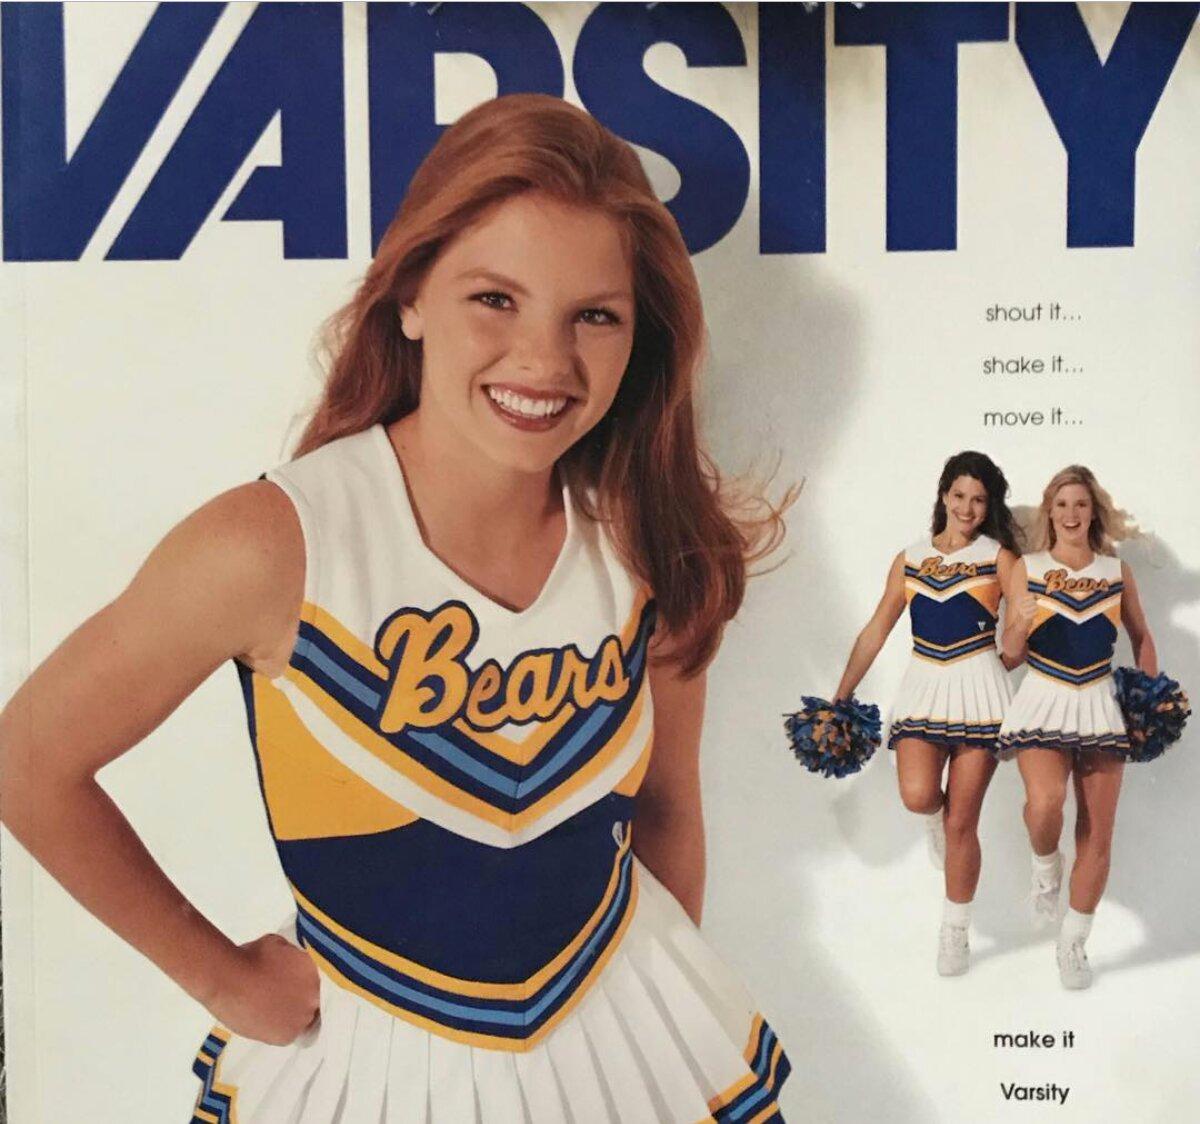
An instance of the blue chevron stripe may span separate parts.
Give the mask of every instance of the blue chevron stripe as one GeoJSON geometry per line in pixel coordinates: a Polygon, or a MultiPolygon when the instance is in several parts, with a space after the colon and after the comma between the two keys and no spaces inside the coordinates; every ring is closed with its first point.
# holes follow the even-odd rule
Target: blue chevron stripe
{"type": "Polygon", "coordinates": [[[431,985],[381,961],[337,935],[298,904],[298,934],[303,944],[310,945],[346,978],[381,1001],[388,1008],[407,1011],[454,1030],[520,1040],[531,1037],[571,999],[592,964],[602,954],[620,928],[632,900],[634,882],[633,851],[627,847],[619,861],[619,882],[611,903],[591,935],[568,962],[537,991],[521,999],[492,999],[465,995],[431,985]]]}
{"type": "Polygon", "coordinates": [[[230,1124],[232,1113],[232,1097],[228,1094],[215,1091],[214,1087],[219,1056],[227,1044],[227,1040],[211,1032],[202,1044],[191,1070],[202,1081],[202,1087],[197,1097],[191,1124],[210,1124],[213,1117],[221,1124],[230,1124]],[[203,1117],[198,1114],[202,1110],[209,1115],[203,1117]]]}
{"type": "Polygon", "coordinates": [[[634,641],[622,657],[630,688],[619,702],[598,702],[586,710],[578,710],[527,766],[515,764],[482,747],[450,722],[431,729],[407,728],[391,735],[377,730],[377,717],[386,682],[345,655],[330,639],[306,621],[302,626],[302,644],[298,644],[291,663],[337,704],[404,753],[451,784],[505,812],[516,813],[533,804],[602,751],[625,720],[642,691],[647,648],[654,625],[654,602],[646,603],[634,641]]]}
{"type": "Polygon", "coordinates": [[[995,649],[995,631],[989,631],[961,642],[946,650],[931,646],[919,637],[913,636],[913,652],[921,657],[939,662],[950,662],[986,649],[995,649]]]}
{"type": "Polygon", "coordinates": [[[1078,613],[1120,594],[1123,590],[1123,581],[1115,581],[1110,584],[1107,590],[1097,591],[1082,599],[1078,598],[1063,590],[1048,593],[1044,582],[1029,579],[1026,586],[1030,592],[1057,602],[1078,613]]]}
{"type": "MultiPolygon", "coordinates": [[[[776,1097],[791,1071],[790,1062],[782,1047],[778,1047],[778,1058],[772,1072],[772,1059],[776,1053],[778,1039],[774,1031],[765,1021],[761,1019],[758,1039],[750,1065],[756,1079],[730,1101],[713,1109],[712,1120],[719,1124],[734,1124],[753,1118],[753,1114],[758,1113],[766,1109],[776,1097]]],[[[782,1116],[772,1116],[767,1120],[782,1119],[782,1116]]]]}
{"type": "Polygon", "coordinates": [[[1055,666],[1044,661],[1034,652],[1030,649],[1027,653],[1027,661],[1031,669],[1050,678],[1078,686],[1083,685],[1103,679],[1111,674],[1111,661],[1086,672],[1074,672],[1055,666]]]}

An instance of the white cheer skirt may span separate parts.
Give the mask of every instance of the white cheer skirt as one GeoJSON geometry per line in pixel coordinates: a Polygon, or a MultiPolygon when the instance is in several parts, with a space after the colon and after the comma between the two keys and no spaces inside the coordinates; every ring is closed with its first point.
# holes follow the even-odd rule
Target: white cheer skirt
{"type": "Polygon", "coordinates": [[[1024,678],[1003,723],[999,740],[1000,752],[1006,757],[1028,748],[1047,748],[1068,751],[1102,751],[1126,755],[1131,751],[1125,723],[1116,695],[1115,681],[1111,675],[1079,687],[1049,677],[1031,669],[1024,678]]]}
{"type": "Polygon", "coordinates": [[[998,735],[1012,696],[1009,678],[994,648],[946,663],[935,662],[914,654],[903,678],[889,718],[888,746],[893,750],[900,739],[912,738],[947,746],[969,746],[995,750],[998,735]]]}
{"type": "MultiPolygon", "coordinates": [[[[630,925],[610,960],[574,1009],[548,1035],[522,1053],[472,1046],[432,1033],[392,1015],[321,974],[321,1014],[318,1024],[288,1046],[276,1046],[234,1035],[217,1025],[203,1043],[192,1068],[202,1082],[191,1124],[521,1124],[678,1121],[753,1124],[782,1120],[775,1098],[791,1067],[780,1043],[735,977],[714,953],[676,900],[637,859],[638,898],[630,925]]],[[[295,941],[294,924],[282,934],[295,941]]]]}

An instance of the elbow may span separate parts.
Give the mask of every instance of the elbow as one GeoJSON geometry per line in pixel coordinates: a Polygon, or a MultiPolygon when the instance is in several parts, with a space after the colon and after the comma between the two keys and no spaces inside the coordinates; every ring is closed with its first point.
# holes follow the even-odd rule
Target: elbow
{"type": "Polygon", "coordinates": [[[0,738],[0,821],[26,849],[35,852],[47,838],[72,829],[81,798],[90,790],[100,790],[93,771],[69,771],[53,768],[52,755],[36,754],[30,744],[7,738],[0,738]]]}
{"type": "Polygon", "coordinates": [[[636,823],[666,828],[672,831],[698,830],[703,833],[703,812],[698,785],[693,792],[665,792],[643,789],[638,795],[636,805],[636,823]]]}

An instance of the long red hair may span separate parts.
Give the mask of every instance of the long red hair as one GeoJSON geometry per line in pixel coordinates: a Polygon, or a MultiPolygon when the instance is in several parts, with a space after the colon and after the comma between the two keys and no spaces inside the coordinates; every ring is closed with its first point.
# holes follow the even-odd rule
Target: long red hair
{"type": "Polygon", "coordinates": [[[299,456],[341,436],[394,420],[416,409],[421,395],[421,341],[409,341],[400,331],[399,306],[414,300],[425,273],[443,248],[486,209],[521,192],[538,190],[564,203],[599,209],[622,225],[631,254],[637,316],[631,356],[613,404],[603,419],[561,458],[560,467],[580,510],[603,523],[626,564],[653,589],[660,623],[671,638],[668,657],[690,676],[708,663],[719,644],[722,628],[741,606],[750,564],[773,550],[785,532],[781,514],[795,496],[790,488],[779,507],[746,489],[731,490],[698,440],[693,387],[705,354],[705,327],[700,292],[686,245],[670,212],[657,198],[633,149],[581,109],[546,94],[509,94],[479,105],[446,129],[418,169],[353,299],[328,320],[323,336],[330,371],[323,394],[292,455],[299,456]]]}

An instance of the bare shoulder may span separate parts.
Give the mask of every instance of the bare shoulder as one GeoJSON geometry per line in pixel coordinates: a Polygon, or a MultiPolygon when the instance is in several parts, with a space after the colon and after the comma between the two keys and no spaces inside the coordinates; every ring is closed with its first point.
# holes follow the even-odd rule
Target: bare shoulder
{"type": "Polygon", "coordinates": [[[276,655],[282,647],[290,651],[286,637],[296,623],[304,589],[305,547],[299,518],[290,498],[278,487],[264,480],[242,484],[207,501],[172,528],[148,557],[122,597],[131,607],[160,612],[169,604],[192,602],[204,615],[190,615],[194,627],[221,629],[231,655],[243,656],[253,666],[276,655]]]}

